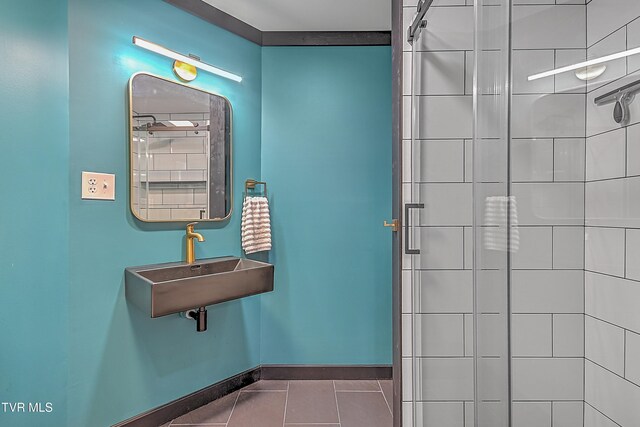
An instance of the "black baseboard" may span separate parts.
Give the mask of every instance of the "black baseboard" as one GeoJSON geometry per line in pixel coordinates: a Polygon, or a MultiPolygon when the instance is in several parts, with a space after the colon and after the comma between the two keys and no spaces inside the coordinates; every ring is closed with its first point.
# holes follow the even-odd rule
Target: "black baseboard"
{"type": "Polygon", "coordinates": [[[392,379],[392,367],[387,365],[264,365],[249,370],[158,407],[133,417],[114,425],[113,427],[157,427],[198,408],[261,379],[280,380],[355,380],[378,379],[392,379]]]}
{"type": "Polygon", "coordinates": [[[160,426],[176,418],[257,381],[260,379],[260,367],[256,367],[185,396],[114,425],[113,427],[155,427],[160,426]]]}
{"type": "Polygon", "coordinates": [[[261,379],[276,380],[357,380],[380,379],[392,379],[392,367],[383,365],[263,365],[261,368],[261,379]]]}

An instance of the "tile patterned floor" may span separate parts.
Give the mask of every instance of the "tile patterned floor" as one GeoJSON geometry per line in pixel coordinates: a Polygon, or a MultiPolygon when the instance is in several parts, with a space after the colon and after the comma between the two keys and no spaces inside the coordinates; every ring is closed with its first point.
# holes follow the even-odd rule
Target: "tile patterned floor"
{"type": "Polygon", "coordinates": [[[262,380],[184,415],[163,426],[183,426],[240,427],[392,427],[392,380],[327,381],[323,380],[286,381],[262,380]]]}

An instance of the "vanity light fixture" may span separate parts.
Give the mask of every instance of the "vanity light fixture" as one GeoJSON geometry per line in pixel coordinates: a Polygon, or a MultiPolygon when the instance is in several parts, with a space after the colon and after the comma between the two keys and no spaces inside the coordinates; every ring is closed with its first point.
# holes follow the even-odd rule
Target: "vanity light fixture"
{"type": "MultiPolygon", "coordinates": [[[[183,65],[192,66],[219,76],[238,82],[242,82],[242,77],[211,65],[203,62],[198,59],[178,53],[169,49],[136,36],[133,36],[133,44],[159,54],[175,60],[174,67],[174,72],[178,67],[181,72],[188,68],[183,65]]],[[[177,75],[182,78],[180,74],[176,71],[177,75]]]]}
{"type": "Polygon", "coordinates": [[[590,67],[607,62],[637,54],[640,54],[640,47],[629,50],[586,61],[537,74],[529,76],[527,80],[531,81],[546,77],[547,77],[566,72],[590,67]]]}

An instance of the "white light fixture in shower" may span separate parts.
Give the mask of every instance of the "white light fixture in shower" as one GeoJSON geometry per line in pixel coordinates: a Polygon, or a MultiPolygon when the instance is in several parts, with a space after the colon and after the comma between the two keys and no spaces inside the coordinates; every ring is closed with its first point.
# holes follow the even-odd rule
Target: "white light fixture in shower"
{"type": "Polygon", "coordinates": [[[242,77],[219,68],[211,65],[189,56],[183,55],[157,44],[153,43],[141,38],[134,36],[133,39],[133,44],[159,54],[183,63],[188,64],[200,69],[225,78],[238,82],[242,82],[242,77]]]}
{"type": "Polygon", "coordinates": [[[607,66],[603,64],[598,64],[575,70],[575,74],[578,79],[584,81],[590,81],[595,79],[601,75],[606,71],[607,66]]]}
{"type": "MultiPolygon", "coordinates": [[[[537,74],[529,76],[527,80],[531,81],[543,78],[570,71],[588,68],[596,65],[637,54],[640,54],[640,47],[629,50],[586,61],[537,74]]],[[[600,75],[604,70],[602,68],[600,75]]]]}

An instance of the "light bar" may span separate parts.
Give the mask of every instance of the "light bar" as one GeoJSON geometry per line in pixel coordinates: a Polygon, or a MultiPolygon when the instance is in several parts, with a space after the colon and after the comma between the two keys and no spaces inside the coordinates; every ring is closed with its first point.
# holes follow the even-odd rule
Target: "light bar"
{"type": "Polygon", "coordinates": [[[186,63],[213,74],[221,76],[240,83],[243,78],[237,75],[213,66],[188,56],[183,55],[159,45],[148,41],[134,35],[133,40],[133,44],[172,59],[186,63]]]}
{"type": "Polygon", "coordinates": [[[563,67],[545,72],[529,76],[527,80],[531,81],[550,76],[591,66],[634,55],[640,53],[640,48],[635,48],[633,49],[613,54],[602,57],[579,63],[563,67]]]}

